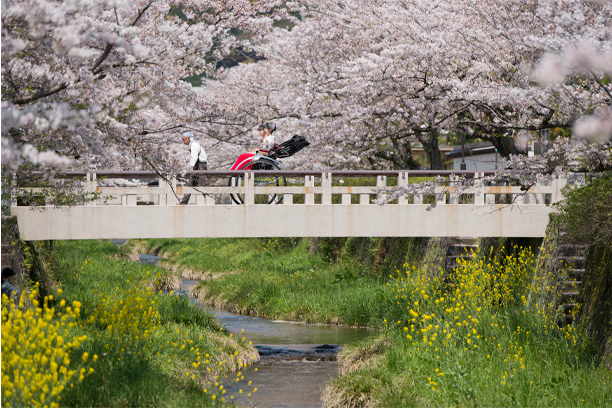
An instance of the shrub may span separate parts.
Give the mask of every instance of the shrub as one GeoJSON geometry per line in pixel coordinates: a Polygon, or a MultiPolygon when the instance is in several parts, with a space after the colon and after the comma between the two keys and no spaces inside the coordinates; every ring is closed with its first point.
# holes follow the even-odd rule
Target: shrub
{"type": "Polygon", "coordinates": [[[596,178],[586,185],[566,192],[566,199],[559,204],[561,212],[561,221],[567,229],[568,234],[573,241],[583,244],[601,243],[607,245],[612,244],[612,172],[600,177],[596,178]]]}

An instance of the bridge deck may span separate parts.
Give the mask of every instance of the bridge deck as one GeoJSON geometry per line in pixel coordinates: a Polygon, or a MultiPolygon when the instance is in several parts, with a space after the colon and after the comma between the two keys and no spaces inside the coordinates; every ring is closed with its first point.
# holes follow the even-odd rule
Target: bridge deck
{"type": "MultiPolygon", "coordinates": [[[[65,207],[20,207],[13,204],[11,210],[18,218],[21,236],[27,240],[214,237],[345,237],[356,236],[434,237],[445,236],[482,237],[543,237],[552,208],[546,204],[560,200],[561,179],[549,186],[535,186],[526,195],[519,187],[499,186],[484,187],[479,190],[465,190],[459,197],[452,186],[438,187],[432,195],[415,194],[385,205],[372,204],[371,197],[382,197],[381,188],[386,187],[386,177],[380,175],[376,177],[376,186],[342,186],[332,182],[337,174],[321,173],[316,181],[314,175],[306,175],[301,186],[284,186],[257,185],[252,172],[244,174],[244,184],[232,187],[217,186],[192,188],[177,186],[173,180],[169,183],[162,179],[156,187],[103,187],[98,185],[95,175],[90,175],[84,185],[85,190],[116,198],[105,204],[100,200],[83,206],[65,207]],[[283,199],[276,205],[256,204],[256,197],[267,197],[268,194],[283,194],[283,199]],[[188,206],[178,206],[175,196],[180,197],[185,193],[192,193],[191,202],[188,206]],[[230,204],[229,194],[242,194],[245,205],[230,204]],[[428,211],[427,201],[438,203],[436,207],[428,211]],[[301,204],[293,203],[296,194],[302,195],[301,204]],[[342,197],[334,205],[332,197],[337,194],[342,197]],[[136,205],[145,201],[153,205],[136,205]],[[500,204],[508,200],[513,204],[500,204]]],[[[397,172],[399,187],[408,184],[407,174],[397,172]]]]}

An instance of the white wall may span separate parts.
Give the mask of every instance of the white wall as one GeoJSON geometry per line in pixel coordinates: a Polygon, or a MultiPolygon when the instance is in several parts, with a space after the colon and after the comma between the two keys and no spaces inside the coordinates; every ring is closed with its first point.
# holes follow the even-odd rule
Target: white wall
{"type": "Polygon", "coordinates": [[[162,238],[208,237],[365,237],[382,236],[405,237],[543,237],[553,208],[545,205],[521,205],[517,207],[503,204],[484,205],[458,204],[442,204],[428,212],[428,205],[333,205],[256,205],[128,206],[43,207],[35,211],[28,207],[12,207],[13,212],[18,218],[20,236],[26,240],[162,238]]]}
{"type": "MultiPolygon", "coordinates": [[[[466,155],[465,160],[466,166],[466,170],[496,170],[496,153],[488,153],[479,155],[471,156],[466,155]]],[[[454,170],[460,170],[461,161],[461,157],[452,159],[454,160],[454,170]]],[[[498,161],[500,158],[498,156],[498,161]]]]}

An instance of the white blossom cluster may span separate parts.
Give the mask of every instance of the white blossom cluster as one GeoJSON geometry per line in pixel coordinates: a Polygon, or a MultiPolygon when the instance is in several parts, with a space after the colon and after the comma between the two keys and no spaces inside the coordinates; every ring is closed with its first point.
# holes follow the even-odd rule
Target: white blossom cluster
{"type": "Polygon", "coordinates": [[[16,171],[24,159],[33,164],[40,164],[44,166],[58,168],[69,166],[73,161],[50,150],[39,152],[37,148],[30,144],[26,144],[21,146],[15,146],[14,142],[7,138],[2,138],[2,164],[7,163],[7,168],[12,171],[16,171]]]}

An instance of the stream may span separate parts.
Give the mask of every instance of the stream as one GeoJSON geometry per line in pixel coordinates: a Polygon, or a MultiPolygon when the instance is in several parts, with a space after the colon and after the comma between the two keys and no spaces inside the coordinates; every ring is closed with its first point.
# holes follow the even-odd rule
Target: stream
{"type": "MultiPolygon", "coordinates": [[[[232,384],[235,374],[222,381],[227,392],[225,396],[227,401],[232,395],[238,405],[264,407],[321,407],[321,393],[324,386],[340,373],[335,357],[344,345],[372,336],[373,330],[321,325],[309,325],[234,314],[224,310],[208,308],[228,331],[253,343],[258,350],[261,360],[242,371],[245,380],[232,384]],[[250,380],[257,391],[247,398],[246,385],[250,380]],[[243,394],[238,392],[244,387],[243,394]]],[[[188,295],[190,290],[199,282],[182,278],[178,292],[188,295]]],[[[139,254],[140,262],[155,265],[161,258],[154,255],[139,254]]]]}

